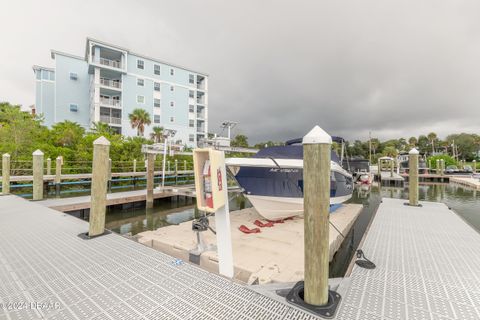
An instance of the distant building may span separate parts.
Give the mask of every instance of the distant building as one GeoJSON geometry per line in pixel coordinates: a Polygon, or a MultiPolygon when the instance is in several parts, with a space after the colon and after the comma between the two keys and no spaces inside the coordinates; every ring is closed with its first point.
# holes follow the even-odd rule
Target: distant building
{"type": "Polygon", "coordinates": [[[208,75],[141,55],[121,47],[92,39],[87,38],[85,56],[81,57],[53,50],[50,55],[55,61],[55,68],[33,66],[35,77],[35,114],[43,114],[47,126],[66,120],[77,122],[88,130],[94,121],[106,123],[117,132],[129,136],[136,136],[136,129],[131,128],[128,115],[136,108],[144,109],[150,114],[152,125],[146,126],[144,135],[148,137],[154,125],[176,130],[175,139],[191,147],[197,145],[197,141],[206,137],[208,125],[208,75]]]}

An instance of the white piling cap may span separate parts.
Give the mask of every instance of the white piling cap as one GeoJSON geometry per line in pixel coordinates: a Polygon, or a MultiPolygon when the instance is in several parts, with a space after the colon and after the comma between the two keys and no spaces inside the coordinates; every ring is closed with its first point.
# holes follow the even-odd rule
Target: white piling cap
{"type": "Polygon", "coordinates": [[[109,140],[104,137],[105,136],[100,136],[100,137],[96,139],[93,143],[95,145],[110,145],[110,144],[109,140]]]}
{"type": "Polygon", "coordinates": [[[330,135],[317,125],[308,133],[303,137],[302,144],[332,144],[332,140],[330,135]]]}
{"type": "Polygon", "coordinates": [[[2,157],[10,157],[10,154],[6,153],[2,155],[4,156],[2,157]]]}
{"type": "Polygon", "coordinates": [[[419,153],[419,152],[416,148],[412,148],[409,152],[410,155],[418,155],[419,153]]]}
{"type": "Polygon", "coordinates": [[[44,154],[41,150],[37,149],[38,150],[34,151],[32,155],[35,156],[39,155],[37,156],[43,156],[44,154]]]}

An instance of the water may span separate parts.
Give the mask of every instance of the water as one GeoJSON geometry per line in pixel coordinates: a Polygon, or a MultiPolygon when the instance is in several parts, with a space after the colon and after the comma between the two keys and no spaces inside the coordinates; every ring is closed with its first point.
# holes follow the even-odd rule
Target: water
{"type": "MultiPolygon", "coordinates": [[[[200,215],[195,206],[195,200],[190,198],[185,199],[181,198],[178,202],[167,199],[157,200],[153,209],[147,209],[143,206],[126,209],[112,208],[107,212],[106,221],[106,227],[114,232],[133,235],[148,230],[155,230],[161,227],[176,224],[191,220],[200,215]]],[[[408,199],[408,188],[392,188],[372,186],[369,190],[356,189],[350,203],[362,203],[364,207],[349,233],[345,235],[345,240],[335,255],[330,265],[330,277],[343,277],[373,215],[376,211],[380,202],[381,197],[408,199]]],[[[480,232],[480,191],[476,191],[464,187],[451,184],[432,184],[419,186],[419,194],[420,200],[443,202],[472,226],[480,232]]],[[[230,211],[251,207],[250,203],[240,193],[231,193],[230,198],[230,211]]]]}
{"type": "MultiPolygon", "coordinates": [[[[196,207],[194,198],[184,197],[178,197],[178,200],[173,201],[169,198],[155,200],[154,208],[147,209],[143,204],[139,206],[126,209],[122,209],[118,207],[109,208],[106,216],[106,228],[120,234],[129,234],[134,235],[141,232],[151,230],[155,230],[161,227],[179,224],[183,222],[189,221],[199,216],[199,213],[196,207]]],[[[239,193],[229,193],[229,201],[230,211],[242,209],[251,206],[249,202],[239,193]]]]}

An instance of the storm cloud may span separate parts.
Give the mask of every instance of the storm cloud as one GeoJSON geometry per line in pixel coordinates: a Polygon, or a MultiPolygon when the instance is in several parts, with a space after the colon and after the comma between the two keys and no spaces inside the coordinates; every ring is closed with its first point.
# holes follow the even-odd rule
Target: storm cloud
{"type": "Polygon", "coordinates": [[[348,139],[366,139],[370,130],[374,136],[384,139],[437,132],[441,137],[453,132],[480,132],[480,1],[407,0],[387,1],[207,1],[9,1],[1,0],[0,18],[2,22],[0,60],[0,99],[28,106],[34,102],[33,64],[54,66],[48,50],[55,49],[83,56],[86,36],[129,48],[133,51],[198,70],[209,74],[209,132],[220,132],[219,124],[226,119],[240,122],[234,132],[246,134],[252,142],[270,140],[279,141],[304,135],[316,123],[332,134],[341,135],[348,139]]]}

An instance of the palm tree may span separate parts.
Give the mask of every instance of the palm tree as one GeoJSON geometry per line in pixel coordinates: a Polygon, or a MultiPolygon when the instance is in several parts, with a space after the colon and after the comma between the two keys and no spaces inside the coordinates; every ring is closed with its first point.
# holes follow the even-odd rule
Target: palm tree
{"type": "Polygon", "coordinates": [[[432,132],[427,135],[428,140],[431,142],[432,146],[432,155],[434,155],[435,151],[434,143],[437,138],[437,137],[436,133],[432,132]]]}
{"type": "Polygon", "coordinates": [[[158,143],[162,141],[163,139],[163,132],[164,128],[160,126],[155,126],[152,128],[152,132],[150,135],[152,140],[156,143],[158,143]]]}
{"type": "Polygon", "coordinates": [[[92,122],[92,131],[95,133],[102,135],[112,135],[114,132],[112,128],[106,123],[100,122],[92,122]]]}
{"type": "Polygon", "coordinates": [[[151,124],[151,120],[150,115],[147,111],[143,109],[138,108],[133,110],[133,112],[129,114],[129,117],[131,124],[132,129],[137,129],[137,136],[143,136],[145,127],[145,125],[149,125],[151,124]]]}

